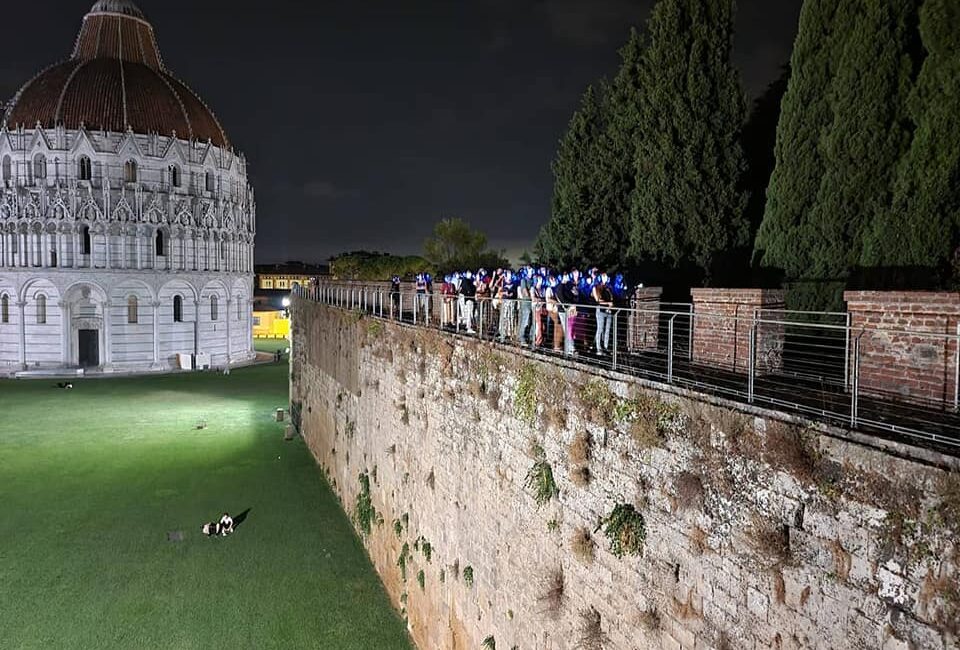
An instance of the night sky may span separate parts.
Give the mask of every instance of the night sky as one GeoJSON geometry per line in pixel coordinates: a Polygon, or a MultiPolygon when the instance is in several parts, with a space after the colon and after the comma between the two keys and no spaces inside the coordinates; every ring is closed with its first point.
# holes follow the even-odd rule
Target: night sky
{"type": "MultiPolygon", "coordinates": [[[[487,232],[493,245],[513,255],[530,246],[541,224],[549,217],[552,180],[550,165],[558,141],[585,87],[601,76],[613,76],[630,26],[643,27],[653,0],[502,0],[342,1],[269,0],[251,1],[139,0],[139,5],[155,28],[165,64],[213,108],[235,146],[246,155],[258,202],[257,262],[324,261],[333,253],[363,248],[417,254],[436,220],[456,215],[487,232]]],[[[61,0],[45,4],[41,21],[32,2],[4,5],[5,29],[0,60],[0,100],[10,99],[19,87],[43,67],[69,56],[82,18],[95,0],[61,0]]],[[[739,0],[735,55],[750,100],[759,94],[789,59],[801,0],[739,0]]]]}

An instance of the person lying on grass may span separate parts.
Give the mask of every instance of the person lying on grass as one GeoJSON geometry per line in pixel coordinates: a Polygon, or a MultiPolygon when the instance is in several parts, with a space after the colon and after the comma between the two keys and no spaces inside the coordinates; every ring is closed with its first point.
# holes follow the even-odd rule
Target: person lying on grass
{"type": "Polygon", "coordinates": [[[224,512],[220,520],[216,522],[205,523],[202,527],[203,534],[210,536],[226,536],[233,532],[234,528],[234,524],[233,520],[227,512],[224,512]]]}

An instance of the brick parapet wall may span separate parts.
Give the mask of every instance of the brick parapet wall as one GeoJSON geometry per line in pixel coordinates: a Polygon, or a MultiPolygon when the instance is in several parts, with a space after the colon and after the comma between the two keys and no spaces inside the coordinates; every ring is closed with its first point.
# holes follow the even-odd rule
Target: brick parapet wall
{"type": "MultiPolygon", "coordinates": [[[[700,365],[711,366],[740,373],[748,372],[750,364],[750,336],[755,314],[760,310],[782,310],[784,306],[784,292],[780,290],[758,289],[728,289],[700,288],[691,290],[694,312],[693,335],[693,362],[700,365]]],[[[776,321],[782,318],[782,313],[774,312],[764,316],[766,321],[757,325],[756,369],[758,374],[781,370],[784,338],[784,327],[776,321]]]]}
{"type": "Polygon", "coordinates": [[[960,618],[951,598],[957,597],[956,536],[928,527],[928,512],[939,511],[943,470],[830,437],[804,437],[766,415],[749,416],[652,391],[640,391],[634,381],[606,372],[601,378],[572,363],[558,365],[493,345],[357,316],[345,311],[298,300],[294,301],[291,399],[300,407],[304,439],[348,512],[354,514],[362,472],[370,478],[370,497],[380,519],[363,542],[397,609],[404,608],[413,638],[423,650],[476,649],[490,635],[501,648],[559,649],[585,647],[586,612],[597,612],[604,649],[870,648],[940,650],[957,646],[948,627],[960,618]],[[602,530],[592,533],[592,561],[579,560],[571,544],[576,531],[593,531],[616,503],[632,503],[645,518],[646,540],[641,556],[614,557],[602,530]],[[660,441],[652,443],[633,424],[617,422],[584,397],[587,385],[620,398],[643,396],[666,414],[660,441]],[[560,494],[538,509],[527,480],[539,453],[551,466],[560,494]],[[521,396],[533,386],[538,413],[533,424],[519,416],[521,396]],[[585,461],[575,461],[571,447],[583,433],[591,444],[585,461]],[[574,481],[574,470],[589,467],[589,482],[574,481]],[[406,581],[397,561],[407,543],[406,581]],[[338,350],[354,348],[340,360],[329,357],[338,350]],[[555,578],[562,572],[563,588],[558,599],[555,578]],[[466,567],[473,571],[473,585],[464,582],[466,567]]]}
{"type": "MultiPolygon", "coordinates": [[[[943,292],[910,292],[850,291],[845,294],[853,339],[859,339],[859,390],[861,394],[953,408],[956,382],[957,347],[955,337],[960,316],[960,294],[943,292]]],[[[851,358],[851,365],[857,362],[851,358]]]]}
{"type": "Polygon", "coordinates": [[[627,347],[629,352],[640,352],[646,350],[657,350],[659,341],[659,325],[661,296],[663,291],[661,287],[638,287],[630,301],[631,310],[628,317],[627,347]]]}

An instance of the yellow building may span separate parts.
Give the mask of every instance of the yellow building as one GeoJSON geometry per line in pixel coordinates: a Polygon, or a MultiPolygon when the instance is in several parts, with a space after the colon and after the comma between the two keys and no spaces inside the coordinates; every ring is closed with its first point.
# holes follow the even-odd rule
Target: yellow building
{"type": "Polygon", "coordinates": [[[312,278],[328,274],[329,270],[327,266],[310,265],[298,263],[289,263],[274,265],[259,265],[255,268],[256,276],[256,290],[275,290],[288,291],[292,289],[295,284],[308,285],[312,278]]]}
{"type": "Polygon", "coordinates": [[[253,316],[253,334],[255,338],[269,338],[273,339],[282,338],[288,338],[290,331],[290,319],[285,315],[286,311],[254,311],[253,316]]]}

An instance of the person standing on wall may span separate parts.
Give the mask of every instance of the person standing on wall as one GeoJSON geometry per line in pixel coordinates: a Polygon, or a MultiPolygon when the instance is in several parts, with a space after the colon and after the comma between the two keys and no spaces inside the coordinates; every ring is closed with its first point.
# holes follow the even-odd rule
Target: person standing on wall
{"type": "Polygon", "coordinates": [[[610,334],[613,317],[612,312],[614,304],[614,297],[609,285],[609,278],[605,272],[597,277],[591,296],[596,305],[596,320],[595,351],[598,356],[604,356],[610,353],[610,334]]]}

